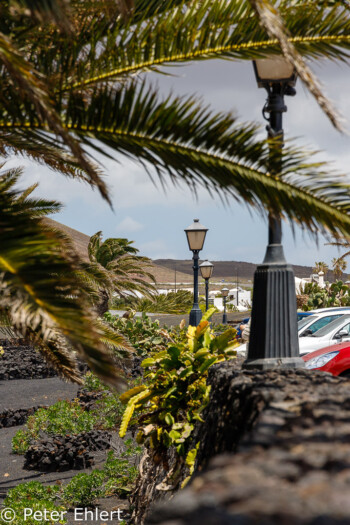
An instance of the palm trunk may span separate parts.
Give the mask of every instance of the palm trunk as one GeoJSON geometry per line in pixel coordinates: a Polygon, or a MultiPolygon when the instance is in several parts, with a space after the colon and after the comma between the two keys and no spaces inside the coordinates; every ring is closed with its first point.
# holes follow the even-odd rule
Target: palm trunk
{"type": "Polygon", "coordinates": [[[109,303],[109,296],[107,292],[105,291],[101,291],[100,294],[100,300],[97,305],[96,308],[97,313],[99,317],[101,317],[108,311],[109,303]]]}

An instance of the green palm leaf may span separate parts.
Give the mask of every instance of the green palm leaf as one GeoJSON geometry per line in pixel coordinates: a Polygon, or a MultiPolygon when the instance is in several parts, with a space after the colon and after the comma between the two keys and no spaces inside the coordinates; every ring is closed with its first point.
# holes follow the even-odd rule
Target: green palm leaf
{"type": "Polygon", "coordinates": [[[44,209],[52,211],[57,208],[57,204],[23,197],[14,187],[18,180],[19,170],[3,172],[0,178],[0,240],[1,244],[0,265],[0,277],[1,310],[9,315],[14,330],[32,342],[55,364],[61,363],[60,370],[69,379],[77,379],[77,371],[73,366],[75,353],[85,359],[91,368],[106,381],[119,386],[121,381],[110,354],[100,338],[105,337],[105,332],[94,320],[89,297],[81,283],[76,278],[75,273],[80,264],[67,237],[63,234],[53,230],[40,219],[44,209]]]}

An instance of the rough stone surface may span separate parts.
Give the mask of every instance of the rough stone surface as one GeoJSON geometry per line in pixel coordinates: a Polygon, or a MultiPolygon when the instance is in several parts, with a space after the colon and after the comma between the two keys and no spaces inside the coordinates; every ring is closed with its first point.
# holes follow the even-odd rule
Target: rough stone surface
{"type": "Polygon", "coordinates": [[[0,380],[20,379],[45,378],[52,377],[57,375],[54,369],[47,365],[42,355],[31,346],[23,344],[21,340],[19,340],[14,344],[8,341],[2,341],[1,343],[4,349],[4,354],[0,358],[0,380]]]}
{"type": "Polygon", "coordinates": [[[32,415],[40,408],[47,408],[47,406],[37,406],[32,408],[20,409],[16,410],[8,409],[0,413],[0,428],[9,428],[15,426],[23,425],[27,421],[28,417],[32,415]]]}
{"type": "MultiPolygon", "coordinates": [[[[324,373],[304,370],[237,371],[232,361],[213,366],[209,374],[209,381],[212,386],[211,401],[204,414],[205,424],[198,424],[193,438],[201,441],[195,475],[190,486],[177,494],[171,501],[159,504],[148,516],[146,523],[150,525],[227,525],[341,525],[350,523],[350,381],[344,378],[336,378],[324,373]]],[[[143,523],[145,518],[136,502],[135,525],[143,523]]],[[[150,503],[142,493],[143,503],[147,508],[150,503]]],[[[155,490],[152,495],[153,501],[160,500],[155,490]]]]}
{"type": "Polygon", "coordinates": [[[56,435],[44,436],[30,446],[25,455],[25,461],[24,468],[30,470],[37,470],[47,472],[59,472],[74,469],[85,469],[93,464],[93,458],[90,454],[91,451],[105,450],[110,448],[111,440],[111,434],[105,431],[92,430],[92,431],[75,435],[70,435],[62,436],[56,435]]]}

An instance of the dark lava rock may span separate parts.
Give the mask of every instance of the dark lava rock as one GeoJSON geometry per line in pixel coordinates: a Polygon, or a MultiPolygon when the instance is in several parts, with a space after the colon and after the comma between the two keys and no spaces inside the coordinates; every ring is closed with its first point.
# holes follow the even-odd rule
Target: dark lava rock
{"type": "Polygon", "coordinates": [[[40,408],[48,408],[45,406],[38,406],[25,409],[19,409],[15,410],[9,409],[3,411],[0,415],[0,428],[7,428],[15,426],[23,425],[27,421],[28,417],[32,415],[40,408]]]}
{"type": "Polygon", "coordinates": [[[53,377],[57,375],[54,369],[46,363],[41,354],[31,346],[18,343],[22,341],[17,341],[17,344],[6,342],[2,342],[2,346],[4,347],[4,354],[0,358],[0,380],[43,378],[53,377]]]}
{"type": "Polygon", "coordinates": [[[107,389],[106,391],[90,391],[84,388],[79,388],[79,389],[76,396],[80,405],[86,410],[88,411],[94,408],[95,408],[96,401],[100,400],[108,393],[107,389]]]}
{"type": "MultiPolygon", "coordinates": [[[[145,522],[150,525],[223,525],[227,524],[254,525],[339,525],[350,522],[350,381],[319,372],[302,370],[237,371],[233,362],[225,362],[211,367],[208,380],[212,387],[210,403],[204,412],[205,423],[198,423],[193,435],[193,443],[200,441],[195,474],[191,484],[171,500],[158,504],[145,522]]],[[[143,477],[139,478],[133,503],[135,507],[133,518],[135,525],[144,524],[145,514],[142,508],[149,508],[154,501],[169,498],[173,493],[160,490],[160,481],[166,478],[168,471],[164,463],[156,464],[151,455],[142,459],[143,477]]]]}
{"type": "Polygon", "coordinates": [[[31,445],[25,455],[25,461],[24,468],[30,470],[37,470],[47,472],[51,471],[58,472],[73,469],[79,470],[89,467],[93,464],[93,459],[89,452],[109,449],[111,442],[111,434],[105,431],[94,430],[76,435],[59,436],[55,435],[45,436],[31,445]]]}

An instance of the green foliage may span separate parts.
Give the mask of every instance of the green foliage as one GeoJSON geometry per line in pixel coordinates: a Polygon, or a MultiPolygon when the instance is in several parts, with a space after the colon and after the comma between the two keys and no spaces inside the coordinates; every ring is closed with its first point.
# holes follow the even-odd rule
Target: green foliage
{"type": "Polygon", "coordinates": [[[86,432],[92,430],[96,423],[96,417],[91,413],[83,409],[77,402],[64,401],[60,401],[47,408],[41,408],[33,415],[29,417],[26,426],[26,430],[19,430],[14,437],[12,441],[12,449],[14,453],[23,454],[28,448],[30,443],[38,439],[40,431],[46,432],[49,434],[55,434],[62,435],[71,434],[76,435],[82,432],[86,432]]]}
{"type": "Polygon", "coordinates": [[[93,429],[114,430],[120,425],[125,408],[119,399],[119,395],[114,392],[109,390],[98,378],[91,373],[85,375],[84,387],[88,390],[94,392],[103,392],[102,398],[96,401],[95,406],[92,410],[88,411],[83,408],[77,401],[59,401],[53,405],[47,408],[41,408],[33,415],[28,418],[25,429],[19,430],[12,439],[12,449],[14,453],[20,454],[24,454],[30,445],[38,439],[41,430],[49,434],[63,435],[70,434],[76,435],[82,432],[87,432],[93,429]]]}
{"type": "Polygon", "coordinates": [[[89,239],[88,251],[90,262],[83,264],[83,271],[81,275],[89,289],[96,306],[97,312],[101,317],[108,309],[108,305],[113,293],[123,296],[140,292],[148,297],[155,289],[151,282],[154,282],[154,277],[150,270],[152,266],[152,262],[149,258],[138,255],[139,250],[133,246],[133,241],[123,238],[109,238],[102,242],[102,232],[98,232],[89,239]]]}
{"type": "Polygon", "coordinates": [[[114,430],[121,422],[122,418],[125,408],[120,401],[119,396],[115,394],[111,393],[105,396],[100,400],[96,401],[96,408],[91,412],[95,420],[94,423],[94,427],[103,429],[108,430],[114,430]]]}
{"type": "Polygon", "coordinates": [[[116,368],[110,354],[101,339],[104,330],[96,322],[91,306],[90,296],[77,276],[80,265],[69,238],[61,231],[56,230],[47,222],[41,220],[45,215],[60,210],[60,203],[30,197],[31,192],[35,189],[35,185],[20,193],[17,188],[21,170],[8,170],[0,172],[0,204],[1,216],[0,243],[2,247],[0,261],[1,292],[0,317],[6,319],[16,334],[30,342],[57,368],[60,373],[71,380],[79,381],[80,375],[77,365],[76,356],[80,355],[86,360],[92,370],[114,384],[118,384],[116,368]]]}
{"type": "Polygon", "coordinates": [[[346,306],[350,306],[350,287],[341,281],[336,282],[331,284],[327,283],[325,288],[319,287],[317,283],[305,283],[301,293],[308,296],[307,303],[302,306],[305,311],[320,308],[346,306]]]}
{"type": "Polygon", "coordinates": [[[32,437],[29,431],[23,430],[19,430],[14,436],[12,439],[12,452],[18,454],[25,454],[25,453],[28,449],[29,448],[32,437]]]}
{"type": "Polygon", "coordinates": [[[148,355],[148,353],[155,350],[159,351],[165,348],[171,337],[167,330],[160,328],[158,320],[153,320],[144,313],[141,318],[137,317],[123,318],[118,316],[114,316],[108,312],[104,315],[104,320],[109,323],[111,327],[125,336],[130,342],[140,356],[148,355]]]}
{"type": "Polygon", "coordinates": [[[90,392],[98,392],[106,390],[108,387],[96,376],[93,373],[89,372],[84,376],[84,385],[83,383],[84,388],[90,392]]]}
{"type": "MultiPolygon", "coordinates": [[[[17,485],[16,487],[9,490],[4,502],[4,507],[10,508],[16,513],[16,525],[48,525],[65,524],[67,520],[52,520],[48,518],[44,520],[36,519],[32,516],[27,516],[24,519],[24,508],[29,508],[38,511],[44,512],[46,510],[50,513],[53,511],[61,512],[65,510],[64,506],[55,503],[59,497],[60,489],[58,485],[45,486],[41,483],[37,481],[33,481],[26,483],[17,485]]],[[[0,519],[0,524],[4,525],[8,523],[0,519]]]]}
{"type": "Polygon", "coordinates": [[[187,290],[179,290],[176,292],[170,292],[167,294],[163,294],[153,295],[153,297],[136,299],[130,301],[130,306],[133,310],[141,312],[156,313],[181,314],[185,314],[189,312],[193,304],[193,294],[187,290]]]}
{"type": "Polygon", "coordinates": [[[206,314],[198,327],[189,327],[187,331],[187,341],[183,343],[169,344],[166,349],[160,352],[152,352],[148,358],[143,361],[145,384],[122,395],[120,399],[127,405],[120,430],[120,436],[125,435],[128,423],[134,411],[142,411],[142,415],[139,420],[140,429],[136,438],[138,442],[154,449],[163,450],[174,445],[180,457],[189,453],[188,446],[195,421],[201,419],[201,413],[208,402],[210,388],[206,383],[208,369],[214,364],[226,359],[230,359],[236,355],[234,348],[239,344],[235,341],[236,330],[232,328],[228,329],[219,336],[215,337],[207,320],[215,309],[206,314]]]}
{"type": "MultiPolygon", "coordinates": [[[[126,449],[117,457],[114,451],[109,451],[104,466],[100,469],[95,469],[90,473],[81,473],[76,475],[65,487],[56,485],[44,486],[41,482],[33,481],[17,485],[14,489],[10,489],[5,500],[4,505],[13,509],[16,513],[16,525],[45,525],[64,524],[67,520],[57,521],[40,521],[29,518],[25,520],[21,519],[24,514],[24,508],[30,508],[34,510],[65,511],[78,506],[93,507],[98,498],[114,495],[122,497],[128,494],[133,488],[138,472],[135,462],[142,452],[142,448],[129,439],[125,441],[126,449]]],[[[1,525],[6,524],[0,520],[1,525]]]]}
{"type": "Polygon", "coordinates": [[[96,501],[100,497],[103,495],[103,490],[102,485],[105,477],[103,471],[96,469],[89,474],[83,473],[74,476],[67,486],[63,489],[62,499],[66,507],[71,508],[77,507],[79,505],[86,507],[92,506],[96,501]]]}

